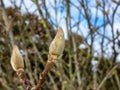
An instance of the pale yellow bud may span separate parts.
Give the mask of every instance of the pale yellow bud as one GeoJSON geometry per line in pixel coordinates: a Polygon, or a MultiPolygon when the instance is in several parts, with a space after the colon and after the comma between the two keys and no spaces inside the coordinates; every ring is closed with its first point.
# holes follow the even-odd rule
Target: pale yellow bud
{"type": "Polygon", "coordinates": [[[50,55],[55,59],[56,59],[60,56],[62,55],[65,45],[64,33],[61,27],[59,27],[57,33],[55,37],[51,43],[49,49],[49,55],[50,55]]]}
{"type": "Polygon", "coordinates": [[[14,70],[17,71],[20,69],[23,69],[24,67],[24,62],[21,54],[20,53],[20,52],[17,46],[15,45],[14,44],[13,49],[11,59],[11,64],[14,70]]]}

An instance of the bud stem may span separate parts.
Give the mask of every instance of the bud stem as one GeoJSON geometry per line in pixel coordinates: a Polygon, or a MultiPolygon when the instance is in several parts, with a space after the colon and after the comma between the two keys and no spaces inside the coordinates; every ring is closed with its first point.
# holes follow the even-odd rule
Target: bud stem
{"type": "Polygon", "coordinates": [[[31,90],[32,86],[28,79],[27,78],[24,70],[22,69],[20,69],[17,71],[16,72],[24,85],[26,88],[26,90],[31,90]]]}
{"type": "Polygon", "coordinates": [[[39,79],[39,80],[36,86],[31,89],[33,90],[39,90],[42,86],[44,82],[44,80],[46,76],[54,64],[54,60],[53,59],[49,57],[44,69],[42,73],[40,74],[39,79]]]}

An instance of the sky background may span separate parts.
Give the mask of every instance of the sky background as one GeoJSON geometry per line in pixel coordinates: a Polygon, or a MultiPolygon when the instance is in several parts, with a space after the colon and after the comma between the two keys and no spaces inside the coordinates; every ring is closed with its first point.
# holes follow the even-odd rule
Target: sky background
{"type": "MultiPolygon", "coordinates": [[[[57,11],[57,18],[56,15],[56,14],[53,8],[54,6],[55,8],[55,5],[54,0],[46,0],[47,8],[50,13],[50,15],[52,18],[53,23],[57,23],[63,28],[65,35],[66,40],[67,38],[67,33],[65,21],[66,13],[66,12],[64,5],[60,2],[63,0],[57,0],[57,4],[56,6],[58,10],[57,11]],[[56,22],[56,18],[57,19],[58,22],[56,22]]],[[[84,37],[87,37],[87,36],[89,32],[89,31],[86,20],[83,17],[82,20],[80,22],[81,23],[79,27],[80,27],[80,28],[79,32],[76,27],[73,27],[72,29],[73,32],[76,32],[84,37]]],[[[35,14],[39,15],[36,7],[32,1],[30,0],[24,0],[24,5],[22,5],[21,12],[24,14],[26,11],[25,7],[26,8],[27,8],[30,13],[37,13],[35,14]]],[[[71,13],[72,18],[73,16],[73,20],[70,22],[72,22],[72,26],[74,26],[75,23],[79,22],[79,15],[78,9],[77,9],[71,5],[71,8],[70,8],[72,12],[71,13]]],[[[117,15],[115,16],[114,31],[115,37],[116,35],[117,30],[120,31],[120,16],[119,18],[120,14],[120,6],[117,11],[117,15]]],[[[94,23],[96,12],[96,4],[95,0],[91,0],[89,3],[90,8],[90,12],[92,16],[92,20],[94,25],[94,23]]],[[[95,56],[99,56],[99,51],[101,47],[100,46],[100,40],[101,42],[100,36],[96,36],[96,38],[95,36],[96,42],[94,42],[94,46],[95,46],[94,48],[96,52],[95,51],[95,56]]],[[[109,12],[109,16],[112,18],[111,14],[113,13],[113,9],[115,8],[116,4],[111,2],[111,0],[108,0],[108,3],[105,4],[107,4],[105,8],[105,10],[108,10],[109,12]]],[[[112,43],[111,43],[109,44],[108,44],[109,45],[104,48],[106,48],[106,52],[105,56],[108,57],[110,57],[111,56],[113,51],[112,52],[111,46],[112,48],[112,43]]],[[[98,23],[95,25],[99,26],[102,25],[103,21],[103,15],[101,11],[99,9],[98,12],[98,23]]],[[[105,35],[110,38],[112,38],[111,29],[111,28],[108,24],[106,28],[106,33],[105,35]]],[[[11,0],[3,0],[6,7],[12,6],[13,7],[10,1],[11,0]]],[[[77,0],[71,0],[71,1],[77,8],[79,5],[79,4],[77,0]]],[[[14,0],[17,6],[19,6],[21,0],[14,0]]],[[[120,54],[119,54],[117,58],[117,61],[120,61],[120,54]]],[[[118,51],[120,53],[120,50],[118,46],[116,46],[116,48],[118,51]]],[[[102,30],[103,28],[100,28],[102,29],[98,31],[101,33],[103,33],[102,30]]],[[[106,46],[108,42],[107,41],[106,39],[104,46],[105,44],[106,46]]],[[[79,46],[82,47],[86,47],[83,45],[79,46]]],[[[90,41],[88,37],[88,42],[90,43],[90,41]]],[[[39,3],[41,3],[40,1],[39,3]]],[[[116,42],[118,42],[117,40],[116,42]]],[[[120,38],[119,39],[120,41],[120,38]]]]}

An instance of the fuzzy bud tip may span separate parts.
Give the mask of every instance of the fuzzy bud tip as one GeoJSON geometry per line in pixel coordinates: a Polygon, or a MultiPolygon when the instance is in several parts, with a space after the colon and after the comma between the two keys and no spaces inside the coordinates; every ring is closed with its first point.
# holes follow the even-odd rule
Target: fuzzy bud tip
{"type": "Polygon", "coordinates": [[[53,56],[53,58],[57,59],[58,57],[62,55],[65,45],[64,33],[62,28],[60,27],[59,26],[57,33],[55,37],[51,43],[49,49],[49,55],[52,56],[53,56]]]}

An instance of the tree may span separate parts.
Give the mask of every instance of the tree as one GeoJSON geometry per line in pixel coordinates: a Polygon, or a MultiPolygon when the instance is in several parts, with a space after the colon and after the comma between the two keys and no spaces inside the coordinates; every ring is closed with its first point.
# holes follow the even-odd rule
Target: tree
{"type": "Polygon", "coordinates": [[[63,53],[62,59],[57,62],[50,71],[45,78],[44,83],[41,90],[89,90],[93,89],[98,90],[116,90],[120,89],[119,82],[119,63],[116,61],[119,60],[120,53],[120,49],[119,41],[120,43],[119,12],[119,8],[120,2],[116,0],[56,0],[49,1],[45,0],[31,0],[32,5],[31,8],[35,8],[34,12],[32,13],[25,3],[25,0],[20,0],[20,4],[18,5],[16,0],[7,0],[12,3],[12,7],[5,7],[6,3],[0,0],[0,11],[1,9],[0,16],[0,72],[1,70],[0,79],[0,86],[1,90],[10,90],[14,89],[17,90],[21,90],[25,88],[20,82],[18,77],[11,67],[10,63],[10,59],[12,51],[12,47],[15,43],[19,48],[21,53],[22,53],[25,65],[26,76],[30,81],[32,85],[36,85],[39,79],[39,73],[42,73],[45,67],[47,58],[49,51],[49,47],[51,42],[55,35],[56,30],[59,26],[63,27],[64,34],[67,38],[65,41],[65,49],[63,53]],[[24,13],[22,10],[23,7],[26,11],[24,13]]]}

